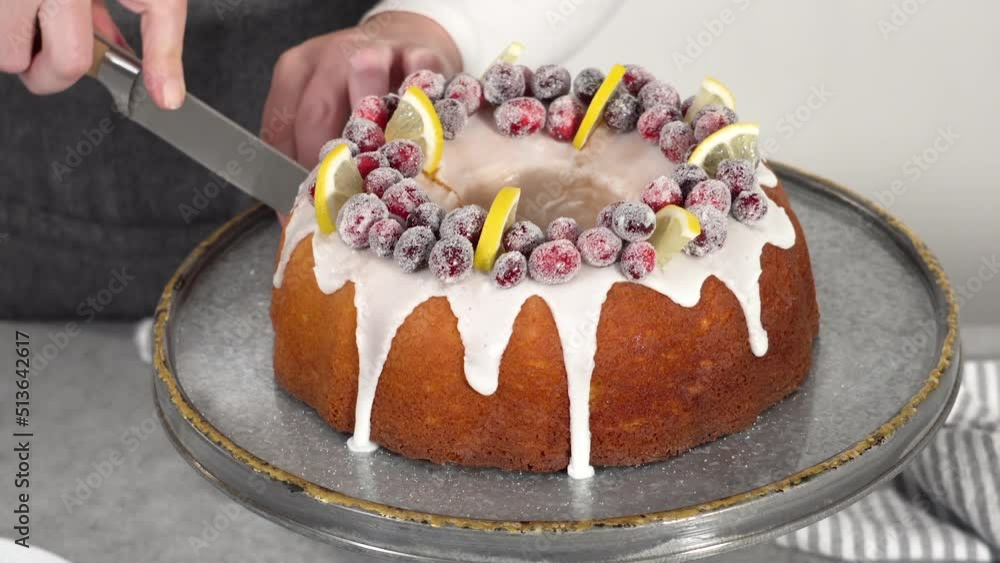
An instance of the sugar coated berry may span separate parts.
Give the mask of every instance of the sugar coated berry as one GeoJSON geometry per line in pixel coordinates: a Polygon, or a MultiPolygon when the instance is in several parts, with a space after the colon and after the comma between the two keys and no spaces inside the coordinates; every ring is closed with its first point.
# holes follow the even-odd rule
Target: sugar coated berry
{"type": "Polygon", "coordinates": [[[424,226],[429,227],[436,235],[439,231],[440,225],[445,215],[444,211],[436,204],[432,202],[427,202],[420,205],[410,213],[406,220],[406,227],[424,226]]]}
{"type": "Polygon", "coordinates": [[[577,240],[576,244],[583,262],[591,266],[604,267],[612,264],[617,260],[623,244],[621,239],[611,230],[605,227],[595,227],[584,231],[577,240]]]}
{"type": "Polygon", "coordinates": [[[694,122],[694,133],[695,141],[699,143],[712,134],[721,129],[733,123],[724,113],[718,112],[710,112],[704,114],[694,122]]]}
{"type": "Polygon", "coordinates": [[[618,207],[622,205],[625,202],[619,201],[606,205],[599,213],[597,219],[597,225],[611,229],[613,229],[613,216],[618,207]]]}
{"type": "Polygon", "coordinates": [[[572,78],[569,72],[566,68],[559,65],[550,64],[538,67],[534,73],[531,83],[532,93],[536,98],[543,100],[551,100],[569,93],[571,86],[572,78]]]}
{"type": "Polygon", "coordinates": [[[353,109],[352,118],[364,118],[376,123],[379,127],[384,129],[390,116],[388,108],[380,96],[370,95],[362,98],[353,109]]]}
{"type": "Polygon", "coordinates": [[[444,94],[445,80],[444,76],[438,73],[428,70],[419,70],[405,77],[399,89],[399,95],[402,96],[409,87],[414,86],[420,87],[429,99],[434,100],[441,98],[444,94]]]}
{"type": "Polygon", "coordinates": [[[637,128],[640,134],[644,139],[653,144],[659,144],[661,131],[666,123],[681,120],[681,115],[678,107],[667,105],[659,105],[646,110],[640,116],[637,122],[637,128]]]}
{"type": "Polygon", "coordinates": [[[685,207],[689,208],[701,205],[709,205],[717,209],[724,214],[728,214],[731,208],[732,198],[729,188],[724,182],[717,180],[709,179],[698,183],[692,189],[685,198],[685,207]]]}
{"type": "Polygon", "coordinates": [[[478,79],[470,74],[466,73],[459,73],[453,77],[446,87],[444,97],[447,99],[454,99],[460,101],[465,107],[467,115],[472,115],[478,110],[481,104],[483,93],[482,86],[478,79]]]}
{"type": "Polygon", "coordinates": [[[391,186],[403,180],[403,175],[396,170],[388,167],[380,167],[370,171],[364,179],[364,186],[367,193],[373,194],[380,198],[382,198],[386,190],[391,186]]]}
{"type": "Polygon", "coordinates": [[[405,230],[396,243],[393,253],[393,257],[401,269],[407,273],[415,272],[425,267],[436,240],[434,233],[428,227],[414,227],[405,230]]]}
{"type": "Polygon", "coordinates": [[[654,270],[656,263],[656,250],[649,242],[643,241],[629,243],[621,252],[620,265],[621,270],[627,279],[634,281],[642,280],[654,270]]]}
{"type": "Polygon", "coordinates": [[[520,283],[527,276],[528,268],[527,258],[520,252],[506,252],[498,257],[495,262],[491,273],[497,286],[505,289],[513,287],[520,283]]]}
{"type": "Polygon", "coordinates": [[[440,226],[441,239],[453,236],[460,236],[466,238],[474,245],[478,243],[487,214],[484,208],[473,204],[454,209],[445,216],[440,226]]]}
{"type": "Polygon", "coordinates": [[[384,167],[388,167],[388,162],[383,155],[376,151],[364,152],[356,156],[354,160],[362,179],[366,179],[369,174],[376,169],[384,167]]]}
{"type": "Polygon", "coordinates": [[[507,101],[524,95],[526,86],[523,72],[510,63],[499,62],[493,65],[487,70],[483,78],[483,96],[491,105],[498,106],[507,101]]]}
{"type": "Polygon", "coordinates": [[[755,172],[751,163],[747,161],[738,159],[727,159],[720,162],[717,168],[716,175],[716,179],[723,181],[728,185],[734,198],[741,192],[752,190],[755,182],[755,172]]]}
{"type": "Polygon", "coordinates": [[[575,243],[579,235],[580,230],[575,219],[568,217],[560,217],[553,220],[547,227],[546,234],[548,240],[568,240],[575,243]]]}
{"type": "Polygon", "coordinates": [[[656,227],[656,216],[652,209],[644,203],[624,202],[615,209],[612,218],[612,230],[625,241],[630,242],[649,239],[656,227]]]}
{"type": "Polygon", "coordinates": [[[537,132],[544,124],[546,120],[546,110],[544,105],[536,99],[527,97],[521,97],[504,101],[494,112],[494,119],[499,130],[506,135],[513,137],[523,137],[537,132]]]}
{"type": "Polygon", "coordinates": [[[504,235],[503,240],[503,246],[505,251],[510,252],[518,252],[528,257],[534,249],[545,241],[545,235],[539,226],[530,221],[518,221],[511,226],[504,235]]]}
{"type": "Polygon", "coordinates": [[[690,126],[684,122],[679,120],[666,123],[661,129],[658,142],[661,152],[671,161],[676,163],[683,162],[686,158],[687,153],[695,144],[694,134],[690,126]]]}
{"type": "Polygon", "coordinates": [[[399,102],[400,96],[394,93],[389,93],[382,96],[381,99],[387,110],[388,114],[390,118],[394,114],[399,102]]]}
{"type": "Polygon", "coordinates": [[[640,113],[640,107],[638,99],[633,95],[623,92],[618,92],[609,102],[605,108],[604,113],[604,120],[607,125],[621,132],[626,132],[634,130],[638,121],[640,113]]]}
{"type": "Polygon", "coordinates": [[[406,178],[389,187],[383,194],[382,200],[387,207],[389,212],[399,217],[405,221],[414,210],[421,204],[428,202],[428,198],[422,187],[413,179],[406,178]]]}
{"type": "Polygon", "coordinates": [[[664,176],[659,176],[653,180],[646,186],[642,192],[641,197],[642,202],[649,206],[655,213],[668,205],[681,205],[684,199],[680,186],[674,179],[664,176]]]}
{"type": "Polygon", "coordinates": [[[676,167],[671,177],[677,182],[681,189],[684,196],[688,194],[694,186],[703,181],[709,179],[707,173],[700,166],[684,162],[676,167]]]}
{"type": "Polygon", "coordinates": [[[429,267],[436,277],[446,284],[456,283],[466,278],[472,270],[474,255],[474,247],[468,239],[458,236],[443,238],[434,245],[428,260],[429,267]]]}
{"type": "Polygon", "coordinates": [[[728,233],[728,218],[716,208],[709,205],[699,205],[688,209],[700,222],[701,233],[696,237],[684,248],[684,252],[693,256],[703,256],[719,250],[725,244],[728,233]]]}
{"type": "Polygon", "coordinates": [[[768,205],[767,200],[760,191],[744,191],[739,193],[733,201],[731,213],[736,220],[742,223],[749,224],[753,224],[757,222],[765,216],[768,210],[768,205]]]}
{"type": "Polygon", "coordinates": [[[388,162],[388,166],[397,170],[405,177],[411,178],[417,176],[421,171],[424,157],[421,148],[417,144],[412,141],[404,139],[397,139],[386,144],[380,149],[380,153],[385,156],[388,162]]]}
{"type": "Polygon", "coordinates": [[[665,106],[674,107],[679,113],[681,104],[679,95],[675,89],[669,84],[665,82],[655,80],[649,82],[639,91],[638,96],[640,102],[644,110],[649,110],[656,107],[665,106]]]}
{"type": "Polygon", "coordinates": [[[574,79],[572,85],[573,92],[582,103],[589,104],[598,89],[605,79],[604,73],[600,70],[596,68],[586,68],[579,73],[574,79]]]}
{"type": "Polygon", "coordinates": [[[347,123],[343,132],[343,137],[355,143],[362,153],[376,150],[386,143],[383,130],[373,121],[363,118],[352,118],[347,123]]]}
{"type": "Polygon", "coordinates": [[[465,105],[459,100],[445,98],[434,103],[434,108],[438,115],[443,131],[443,135],[445,139],[450,140],[454,139],[465,127],[468,121],[468,116],[465,105]]]}
{"type": "Polygon", "coordinates": [[[344,138],[337,138],[326,142],[321,148],[319,154],[319,160],[321,161],[335,148],[340,145],[345,144],[348,146],[352,156],[357,156],[360,152],[357,144],[344,138]]]}
{"type": "Polygon", "coordinates": [[[374,223],[388,217],[388,212],[384,203],[373,194],[355,194],[345,202],[338,214],[336,224],[336,230],[345,244],[352,248],[359,249],[368,247],[369,231],[374,223]]]}
{"type": "Polygon", "coordinates": [[[642,88],[650,82],[655,80],[654,75],[642,66],[630,64],[626,66],[626,71],[622,78],[622,84],[630,94],[634,96],[638,95],[642,88]]]}
{"type": "Polygon", "coordinates": [[[530,278],[544,284],[553,285],[569,282],[579,272],[581,264],[581,256],[579,251],[573,243],[567,240],[557,240],[544,243],[535,249],[528,260],[530,278]]]}
{"type": "Polygon", "coordinates": [[[376,255],[380,257],[387,257],[392,256],[396,244],[405,229],[399,222],[392,218],[385,218],[374,223],[369,231],[368,238],[368,242],[369,246],[376,255]]]}
{"type": "Polygon", "coordinates": [[[738,116],[732,109],[720,104],[711,104],[702,108],[693,116],[692,123],[696,123],[700,119],[707,114],[712,113],[722,113],[729,123],[734,123],[738,122],[738,116]]]}
{"type": "Polygon", "coordinates": [[[690,96],[684,100],[681,104],[681,109],[682,115],[686,115],[688,111],[693,103],[695,96],[690,96]]]}
{"type": "Polygon", "coordinates": [[[585,114],[585,107],[573,95],[564,95],[551,102],[548,109],[548,115],[545,126],[550,135],[554,138],[561,141],[568,141],[573,139],[580,125],[585,114]]]}
{"type": "Polygon", "coordinates": [[[518,64],[514,66],[519,70],[520,70],[524,78],[525,86],[525,90],[523,96],[527,96],[529,97],[533,96],[532,82],[534,78],[534,72],[527,66],[518,64]]]}

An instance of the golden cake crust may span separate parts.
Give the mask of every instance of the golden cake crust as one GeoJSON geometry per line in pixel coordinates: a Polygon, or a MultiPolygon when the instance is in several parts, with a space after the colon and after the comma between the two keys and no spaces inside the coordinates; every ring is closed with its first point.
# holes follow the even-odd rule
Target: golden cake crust
{"type": "MultiPolygon", "coordinates": [[[[624,282],[613,285],[602,310],[590,396],[591,464],[608,466],[633,465],[663,459],[751,425],[760,413],[798,388],[808,373],[819,316],[806,241],[782,185],[766,190],[771,199],[786,210],[797,234],[794,247],[785,250],[769,245],[763,250],[761,279],[762,322],[769,335],[768,353],[760,359],[752,354],[742,309],[731,291],[713,276],[705,282],[698,305],[689,309],[642,285],[624,282]]],[[[464,375],[464,348],[447,298],[432,297],[417,307],[398,330],[379,381],[371,416],[371,440],[410,458],[513,470],[555,471],[567,468],[570,454],[569,403],[563,353],[555,322],[544,299],[532,297],[523,304],[500,366],[499,386],[495,394],[483,397],[469,386],[464,375]]],[[[334,429],[353,432],[359,360],[355,337],[354,287],[351,282],[332,294],[322,293],[315,280],[311,237],[306,237],[293,251],[280,288],[273,288],[271,315],[275,332],[274,367],[278,384],[316,410],[334,429]]]]}

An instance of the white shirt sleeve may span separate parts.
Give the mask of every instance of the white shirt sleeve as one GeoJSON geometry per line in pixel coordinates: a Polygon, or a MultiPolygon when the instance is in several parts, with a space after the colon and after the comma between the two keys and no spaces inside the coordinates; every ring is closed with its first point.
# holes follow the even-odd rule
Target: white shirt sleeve
{"type": "Polygon", "coordinates": [[[462,56],[464,70],[478,76],[514,40],[526,46],[520,62],[532,68],[542,64],[563,62],[617,12],[620,3],[613,0],[510,0],[502,1],[462,0],[381,0],[361,21],[381,12],[396,11],[416,13],[434,20],[450,33],[462,56]]]}

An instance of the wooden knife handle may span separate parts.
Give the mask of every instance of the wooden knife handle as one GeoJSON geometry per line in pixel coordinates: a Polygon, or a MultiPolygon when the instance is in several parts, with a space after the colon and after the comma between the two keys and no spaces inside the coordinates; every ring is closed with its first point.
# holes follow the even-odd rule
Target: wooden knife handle
{"type": "Polygon", "coordinates": [[[88,76],[96,79],[101,66],[104,63],[106,54],[111,48],[111,44],[101,36],[95,34],[94,38],[92,64],[87,73],[88,76]]]}

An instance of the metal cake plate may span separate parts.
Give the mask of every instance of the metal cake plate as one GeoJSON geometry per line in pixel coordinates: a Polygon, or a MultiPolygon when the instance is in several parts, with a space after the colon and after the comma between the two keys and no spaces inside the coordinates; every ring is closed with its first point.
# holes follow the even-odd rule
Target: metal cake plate
{"type": "Polygon", "coordinates": [[[803,226],[810,246],[822,318],[812,372],[800,390],[764,413],[752,428],[702,446],[670,460],[633,468],[600,468],[591,480],[573,480],[563,473],[543,475],[460,468],[410,460],[382,449],[372,454],[351,454],[345,443],[348,437],[329,428],[312,410],[277,387],[272,377],[272,331],[268,315],[273,264],[281,230],[269,211],[258,207],[228,223],[191,255],[167,287],[156,316],[155,391],[163,421],[181,455],[216,486],[261,515],[312,537],[388,558],[457,561],[644,561],[693,558],[736,548],[804,526],[842,508],[892,476],[924,446],[950,410],[960,381],[956,307],[947,280],[934,258],[904,226],[861,197],[826,180],[775,163],[803,226]]]}

